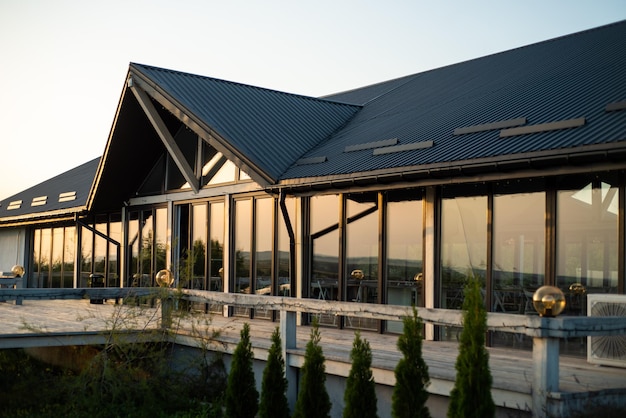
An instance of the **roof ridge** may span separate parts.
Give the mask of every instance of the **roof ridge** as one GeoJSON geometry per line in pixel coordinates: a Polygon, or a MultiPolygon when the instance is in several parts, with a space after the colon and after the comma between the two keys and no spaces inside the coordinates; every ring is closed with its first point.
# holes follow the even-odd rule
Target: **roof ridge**
{"type": "Polygon", "coordinates": [[[246,88],[250,88],[271,93],[295,97],[306,100],[316,101],[344,106],[358,107],[362,107],[361,105],[331,100],[320,97],[310,96],[273,89],[256,85],[249,84],[208,76],[160,67],[150,65],[131,62],[129,66],[141,69],[141,67],[152,70],[159,71],[163,71],[200,79],[211,80],[219,83],[223,83],[246,88]]]}

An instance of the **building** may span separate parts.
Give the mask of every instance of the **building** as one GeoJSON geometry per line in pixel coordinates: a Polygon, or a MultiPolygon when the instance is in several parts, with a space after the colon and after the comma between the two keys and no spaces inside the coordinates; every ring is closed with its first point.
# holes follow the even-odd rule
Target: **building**
{"type": "MultiPolygon", "coordinates": [[[[180,286],[221,292],[239,292],[458,309],[461,305],[463,280],[471,274],[483,280],[488,310],[521,314],[532,313],[529,297],[536,288],[546,283],[558,286],[568,295],[567,315],[584,315],[586,293],[625,293],[626,125],[626,21],[321,98],[307,97],[134,63],[130,64],[103,156],[0,202],[0,270],[24,264],[27,287],[86,287],[92,274],[102,275],[106,286],[154,286],[156,272],[170,268],[180,286]]],[[[397,332],[398,323],[325,317],[324,325],[397,332]]],[[[455,338],[455,329],[428,328],[428,339],[455,338]]],[[[272,313],[235,310],[224,314],[272,319],[272,313]]],[[[490,344],[524,344],[499,339],[494,336],[490,344]]]]}

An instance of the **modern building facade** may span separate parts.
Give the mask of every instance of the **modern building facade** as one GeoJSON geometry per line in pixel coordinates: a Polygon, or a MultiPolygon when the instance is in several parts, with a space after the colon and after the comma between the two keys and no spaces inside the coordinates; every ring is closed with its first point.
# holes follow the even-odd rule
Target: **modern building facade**
{"type": "MultiPolygon", "coordinates": [[[[463,297],[462,286],[468,276],[480,277],[488,310],[516,314],[534,314],[530,300],[535,289],[546,283],[560,287],[567,295],[567,315],[586,315],[585,295],[593,293],[625,294],[626,126],[626,21],[453,65],[320,98],[302,96],[134,63],[130,64],[103,156],[0,202],[0,271],[19,263],[26,268],[25,287],[87,287],[92,273],[104,276],[106,286],[155,286],[156,272],[170,268],[179,286],[221,292],[240,292],[305,298],[460,309],[463,297]]],[[[398,324],[331,317],[321,318],[323,325],[397,332],[398,324]]],[[[453,339],[456,330],[431,328],[426,338],[453,339]]],[[[223,313],[274,320],[272,312],[231,311],[223,313]]],[[[520,341],[501,341],[494,337],[492,344],[524,344],[520,341]]]]}

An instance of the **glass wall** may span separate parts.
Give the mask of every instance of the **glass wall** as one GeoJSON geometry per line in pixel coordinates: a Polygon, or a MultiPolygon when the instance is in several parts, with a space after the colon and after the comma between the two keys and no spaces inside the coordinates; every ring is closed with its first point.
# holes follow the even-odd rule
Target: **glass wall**
{"type": "Polygon", "coordinates": [[[532,295],[536,289],[545,283],[545,213],[546,203],[545,192],[535,192],[533,193],[495,194],[493,208],[493,246],[492,279],[493,283],[492,296],[492,311],[522,314],[535,313],[532,303],[532,295]]]}
{"type": "Polygon", "coordinates": [[[28,281],[28,287],[51,288],[72,288],[74,285],[74,270],[76,249],[75,242],[76,228],[73,226],[59,226],[52,228],[39,228],[34,230],[33,267],[33,275],[28,281]]]}
{"type": "MultiPolygon", "coordinates": [[[[387,304],[410,306],[423,306],[423,233],[423,204],[418,193],[414,191],[412,194],[400,193],[390,193],[386,206],[385,228],[386,246],[385,256],[386,276],[386,300],[387,304]]],[[[402,332],[403,326],[401,321],[388,321],[386,330],[396,332],[402,332]]]]}
{"type": "Polygon", "coordinates": [[[154,286],[156,273],[160,270],[166,268],[167,246],[167,208],[161,207],[129,212],[128,231],[128,269],[129,285],[143,287],[154,286]]]}
{"type": "Polygon", "coordinates": [[[600,176],[593,179],[581,178],[576,182],[561,182],[557,191],[556,260],[556,285],[566,294],[566,313],[572,315],[586,315],[586,295],[590,293],[617,293],[618,289],[619,229],[618,217],[619,205],[619,190],[617,186],[617,178],[610,176],[600,176]]]}
{"type": "MultiPolygon", "coordinates": [[[[377,197],[377,193],[355,194],[346,197],[346,234],[345,245],[346,261],[345,278],[346,300],[363,303],[378,303],[379,295],[378,277],[379,239],[379,223],[377,197]]],[[[346,317],[346,326],[370,329],[376,329],[378,321],[367,319],[346,317]]]]}

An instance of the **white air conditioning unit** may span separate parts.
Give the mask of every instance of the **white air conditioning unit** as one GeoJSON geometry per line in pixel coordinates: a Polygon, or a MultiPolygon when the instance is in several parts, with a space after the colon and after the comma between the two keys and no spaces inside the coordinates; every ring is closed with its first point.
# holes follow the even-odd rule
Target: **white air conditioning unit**
{"type": "MultiPolygon", "coordinates": [[[[622,367],[626,367],[626,335],[614,335],[610,336],[600,336],[588,337],[588,342],[587,357],[589,363],[612,366],[622,367]]],[[[600,317],[603,316],[626,316],[626,295],[604,294],[587,294],[587,308],[588,316],[600,317]]]]}

